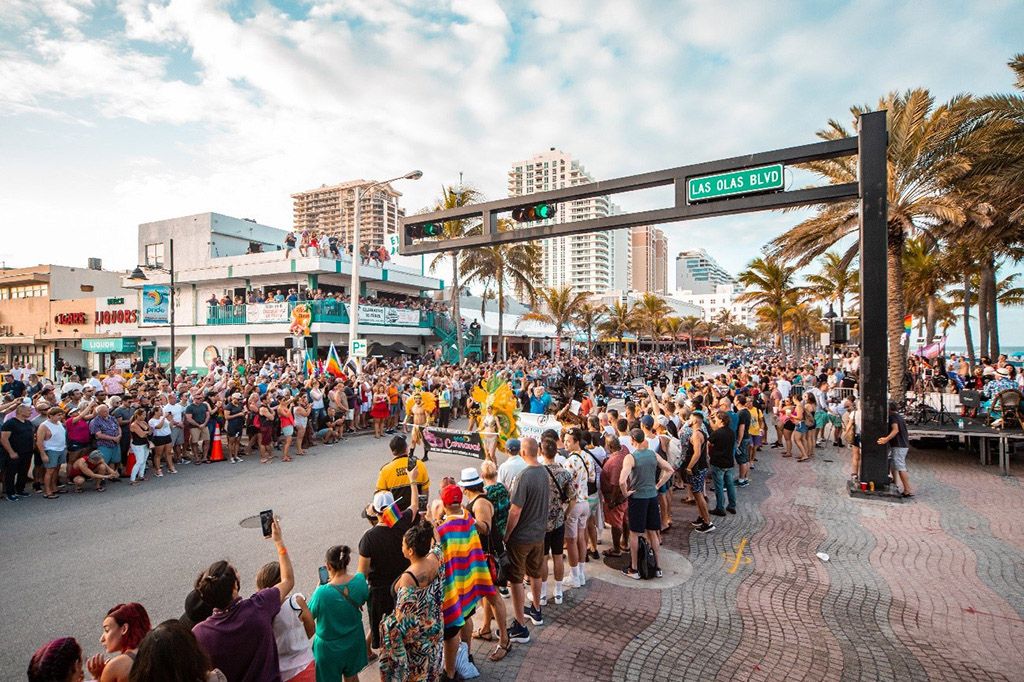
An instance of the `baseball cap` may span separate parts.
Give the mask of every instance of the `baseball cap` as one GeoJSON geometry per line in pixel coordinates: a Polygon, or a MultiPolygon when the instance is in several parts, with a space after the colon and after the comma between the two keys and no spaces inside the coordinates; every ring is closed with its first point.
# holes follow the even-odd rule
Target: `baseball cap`
{"type": "Polygon", "coordinates": [[[657,420],[659,425],[663,426],[667,426],[669,422],[670,421],[668,417],[664,415],[659,415],[658,420],[657,420]]]}
{"type": "Polygon", "coordinates": [[[650,428],[654,426],[654,417],[648,414],[646,414],[641,417],[640,421],[643,426],[650,428]]]}
{"type": "Polygon", "coordinates": [[[521,441],[515,438],[507,439],[505,446],[507,451],[515,452],[519,452],[521,449],[521,441]]]}
{"type": "Polygon", "coordinates": [[[471,487],[483,484],[483,481],[476,469],[472,467],[469,467],[462,469],[460,481],[458,482],[458,486],[463,488],[467,487],[471,487]]]}
{"type": "Polygon", "coordinates": [[[231,398],[237,398],[241,399],[243,397],[241,393],[240,393],[237,392],[232,394],[231,398]]]}
{"type": "Polygon", "coordinates": [[[441,490],[441,500],[446,507],[461,504],[463,497],[462,490],[456,485],[449,485],[441,490]]]}
{"type": "Polygon", "coordinates": [[[393,494],[389,491],[382,491],[376,493],[373,498],[372,507],[374,511],[379,512],[391,506],[395,502],[393,494]]]}

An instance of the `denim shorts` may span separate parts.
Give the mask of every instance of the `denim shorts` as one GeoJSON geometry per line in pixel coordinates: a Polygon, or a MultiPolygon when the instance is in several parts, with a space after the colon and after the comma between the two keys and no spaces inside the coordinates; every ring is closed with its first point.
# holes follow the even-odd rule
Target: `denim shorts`
{"type": "Polygon", "coordinates": [[[744,437],[742,440],[736,450],[735,455],[736,462],[739,464],[745,464],[749,462],[749,450],[751,443],[751,437],[744,437]]]}
{"type": "Polygon", "coordinates": [[[894,447],[890,447],[888,453],[888,457],[891,467],[898,472],[903,471],[903,472],[907,471],[906,460],[909,448],[894,447]]]}
{"type": "Polygon", "coordinates": [[[46,450],[48,460],[44,467],[47,469],[58,469],[62,464],[66,463],[66,456],[67,454],[66,450],[46,450]]]}

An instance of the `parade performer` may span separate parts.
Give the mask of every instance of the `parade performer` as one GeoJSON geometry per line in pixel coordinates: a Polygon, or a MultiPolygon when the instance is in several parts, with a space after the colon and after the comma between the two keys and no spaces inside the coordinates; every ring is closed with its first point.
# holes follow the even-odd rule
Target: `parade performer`
{"type": "Polygon", "coordinates": [[[479,405],[483,415],[479,428],[486,458],[496,464],[496,453],[498,449],[505,450],[505,442],[510,438],[519,437],[518,420],[518,403],[509,383],[498,375],[492,375],[473,388],[472,400],[479,405]]]}

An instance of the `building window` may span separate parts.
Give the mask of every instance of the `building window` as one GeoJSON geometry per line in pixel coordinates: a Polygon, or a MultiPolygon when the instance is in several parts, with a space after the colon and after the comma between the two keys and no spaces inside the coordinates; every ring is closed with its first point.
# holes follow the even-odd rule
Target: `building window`
{"type": "Polygon", "coordinates": [[[145,265],[151,267],[163,267],[164,249],[164,243],[154,243],[145,246],[145,265]]]}

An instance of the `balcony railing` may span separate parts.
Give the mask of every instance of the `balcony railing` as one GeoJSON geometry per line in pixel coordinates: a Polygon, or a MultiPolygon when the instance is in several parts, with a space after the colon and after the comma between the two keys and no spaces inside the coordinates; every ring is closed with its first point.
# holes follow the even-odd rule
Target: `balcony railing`
{"type": "MultiPolygon", "coordinates": [[[[348,324],[349,320],[346,303],[335,299],[325,299],[312,301],[261,303],[243,305],[207,306],[207,325],[265,324],[276,323],[291,323],[292,312],[297,305],[306,304],[311,310],[313,323],[325,323],[348,324]]],[[[401,308],[366,304],[360,306],[360,325],[397,326],[431,328],[434,322],[434,313],[417,309],[401,308]]]]}

